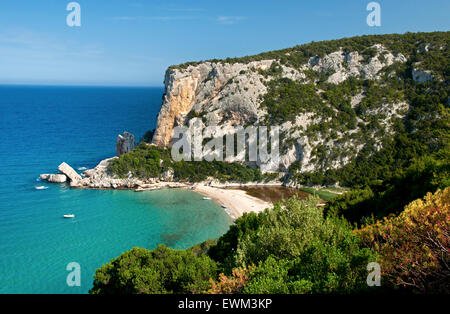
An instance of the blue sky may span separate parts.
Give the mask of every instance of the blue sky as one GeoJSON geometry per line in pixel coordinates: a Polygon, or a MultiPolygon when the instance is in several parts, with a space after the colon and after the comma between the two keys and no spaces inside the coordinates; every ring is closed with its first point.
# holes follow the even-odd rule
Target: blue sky
{"type": "Polygon", "coordinates": [[[169,65],[192,61],[250,55],[265,51],[284,48],[309,42],[367,34],[442,31],[450,31],[450,0],[392,0],[378,1],[381,6],[381,27],[369,27],[366,22],[368,0],[315,1],[289,0],[229,0],[225,1],[181,0],[77,0],[81,7],[81,27],[68,27],[66,23],[68,0],[0,0],[0,84],[112,85],[159,86],[163,85],[164,71],[169,65]]]}

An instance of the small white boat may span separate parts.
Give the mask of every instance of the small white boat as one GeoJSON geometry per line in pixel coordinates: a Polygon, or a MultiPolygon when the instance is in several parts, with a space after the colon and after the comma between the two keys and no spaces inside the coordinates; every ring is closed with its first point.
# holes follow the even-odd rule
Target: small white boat
{"type": "Polygon", "coordinates": [[[49,188],[45,186],[36,186],[35,189],[38,190],[43,190],[49,188]]]}
{"type": "Polygon", "coordinates": [[[76,216],[73,214],[66,214],[68,215],[63,215],[64,218],[73,218],[76,216]]]}
{"type": "Polygon", "coordinates": [[[221,204],[222,208],[225,208],[226,210],[227,206],[222,204],[222,206],[221,204]]]}
{"type": "Polygon", "coordinates": [[[203,197],[203,200],[211,200],[211,198],[209,197],[203,197]]]}

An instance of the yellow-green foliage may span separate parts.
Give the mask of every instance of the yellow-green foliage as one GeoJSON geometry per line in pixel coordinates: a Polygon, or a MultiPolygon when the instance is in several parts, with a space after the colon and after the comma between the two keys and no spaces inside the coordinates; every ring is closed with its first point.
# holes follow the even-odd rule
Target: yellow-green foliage
{"type": "Polygon", "coordinates": [[[387,217],[374,224],[357,231],[365,245],[375,250],[379,255],[383,278],[391,285],[406,288],[411,288],[415,291],[422,292],[450,292],[450,193],[450,186],[443,190],[439,190],[434,194],[428,193],[423,200],[419,199],[407,205],[402,213],[395,217],[387,217]]]}

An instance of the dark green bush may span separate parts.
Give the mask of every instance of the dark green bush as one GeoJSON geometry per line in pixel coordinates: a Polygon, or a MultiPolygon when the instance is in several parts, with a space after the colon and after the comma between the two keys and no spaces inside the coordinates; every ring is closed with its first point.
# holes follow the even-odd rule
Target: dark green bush
{"type": "Polygon", "coordinates": [[[142,248],[134,248],[124,253],[110,262],[97,269],[93,287],[90,291],[91,294],[148,294],[171,293],[201,293],[209,288],[209,279],[214,278],[217,274],[217,268],[215,262],[205,255],[195,255],[192,250],[174,250],[161,245],[153,250],[149,250],[142,248]]]}

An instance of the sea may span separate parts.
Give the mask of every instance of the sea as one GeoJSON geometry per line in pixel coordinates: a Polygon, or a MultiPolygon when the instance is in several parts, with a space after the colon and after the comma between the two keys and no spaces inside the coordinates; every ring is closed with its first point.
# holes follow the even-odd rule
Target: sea
{"type": "Polygon", "coordinates": [[[225,233],[233,222],[219,205],[190,190],[166,190],[139,192],[120,190],[92,190],[72,189],[66,184],[53,184],[40,181],[39,175],[43,173],[58,173],[57,167],[62,162],[66,162],[79,172],[93,167],[101,160],[115,155],[115,142],[118,134],[127,131],[133,133],[138,141],[148,130],[155,128],[157,114],[160,108],[164,91],[162,87],[78,87],[56,86],[3,86],[0,91],[0,293],[15,293],[48,294],[52,293],[85,294],[91,289],[96,269],[133,247],[152,249],[163,244],[175,249],[185,249],[208,239],[214,239],[225,233]],[[79,265],[80,285],[73,285],[73,265],[79,265]],[[62,218],[66,214],[74,214],[76,218],[68,219],[62,218]]]}

